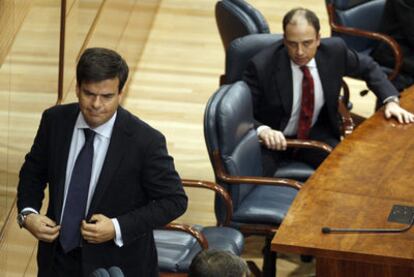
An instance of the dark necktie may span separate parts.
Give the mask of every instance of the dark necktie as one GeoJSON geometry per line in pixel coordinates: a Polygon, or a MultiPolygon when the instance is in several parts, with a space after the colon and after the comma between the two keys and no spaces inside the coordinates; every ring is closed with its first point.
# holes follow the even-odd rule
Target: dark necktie
{"type": "Polygon", "coordinates": [[[297,135],[297,139],[308,139],[312,121],[314,106],[314,82],[309,70],[308,66],[300,66],[303,73],[302,88],[302,95],[300,115],[299,119],[297,135]]]}
{"type": "Polygon", "coordinates": [[[90,129],[84,129],[85,139],[85,143],[78,155],[72,173],[66,198],[66,202],[63,216],[61,224],[60,237],[60,243],[65,253],[70,251],[79,246],[81,241],[80,230],[81,221],[84,219],[85,215],[92,169],[93,155],[94,151],[93,144],[95,132],[90,129]]]}

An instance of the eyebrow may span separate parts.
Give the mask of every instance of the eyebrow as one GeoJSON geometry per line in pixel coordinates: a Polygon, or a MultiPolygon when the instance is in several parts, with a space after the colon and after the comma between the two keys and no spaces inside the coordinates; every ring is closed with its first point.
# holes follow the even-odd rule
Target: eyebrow
{"type": "Polygon", "coordinates": [[[82,87],[82,91],[84,91],[86,93],[96,96],[100,95],[101,96],[108,96],[116,94],[116,93],[111,92],[99,94],[93,92],[87,89],[83,88],[82,87]]]}

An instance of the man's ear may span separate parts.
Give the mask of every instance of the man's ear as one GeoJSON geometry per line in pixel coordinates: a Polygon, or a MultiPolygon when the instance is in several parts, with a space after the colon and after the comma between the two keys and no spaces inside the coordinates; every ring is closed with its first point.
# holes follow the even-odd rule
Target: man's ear
{"type": "Polygon", "coordinates": [[[316,38],[317,40],[317,46],[321,45],[320,44],[320,41],[321,37],[320,33],[318,33],[316,38]]]}

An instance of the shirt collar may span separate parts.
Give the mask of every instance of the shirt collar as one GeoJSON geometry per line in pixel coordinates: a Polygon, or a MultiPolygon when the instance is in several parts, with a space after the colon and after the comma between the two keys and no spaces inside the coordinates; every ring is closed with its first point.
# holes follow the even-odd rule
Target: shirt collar
{"type": "Polygon", "coordinates": [[[117,114],[117,110],[114,114],[108,121],[101,125],[95,128],[91,128],[87,123],[84,118],[82,112],[80,112],[77,118],[77,120],[75,124],[75,128],[80,129],[90,128],[91,129],[98,134],[104,137],[109,139],[111,136],[113,128],[117,114]]]}
{"type": "MultiPolygon", "coordinates": [[[[305,65],[309,68],[316,68],[317,66],[316,67],[316,62],[315,58],[313,58],[305,65]]],[[[291,60],[290,59],[291,67],[295,68],[300,69],[300,66],[296,64],[291,60]]]]}

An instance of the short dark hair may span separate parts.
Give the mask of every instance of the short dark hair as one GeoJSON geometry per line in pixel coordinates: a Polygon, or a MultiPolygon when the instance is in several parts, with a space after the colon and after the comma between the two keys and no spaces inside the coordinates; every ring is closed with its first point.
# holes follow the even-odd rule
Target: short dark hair
{"type": "Polygon", "coordinates": [[[218,276],[225,277],[236,277],[249,276],[250,272],[246,262],[241,258],[227,251],[211,249],[207,249],[209,250],[204,250],[198,253],[193,259],[189,269],[189,277],[214,277],[218,276]]]}
{"type": "Polygon", "coordinates": [[[295,8],[291,10],[284,16],[283,21],[283,29],[284,33],[286,31],[286,27],[292,20],[294,16],[298,13],[306,19],[309,24],[313,26],[317,34],[319,33],[320,29],[320,24],[319,19],[316,14],[312,11],[311,10],[299,7],[300,8],[295,8]]]}
{"type": "Polygon", "coordinates": [[[82,83],[89,82],[98,82],[118,77],[119,81],[119,93],[121,92],[126,81],[128,77],[129,69],[127,64],[123,58],[116,52],[112,50],[104,48],[95,47],[86,49],[81,56],[78,62],[76,72],[77,84],[79,87],[82,83]]]}

